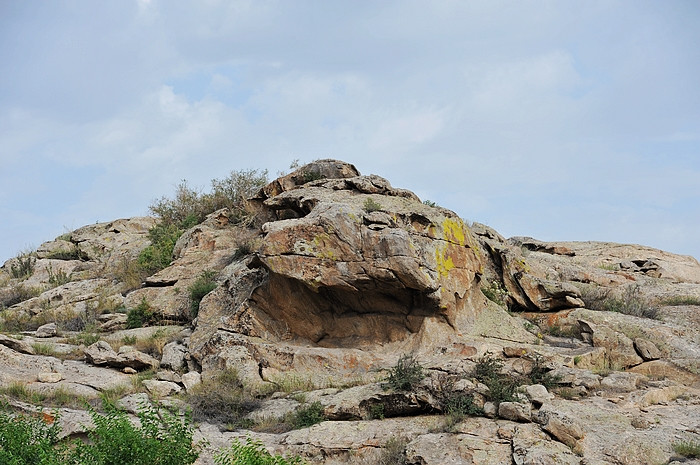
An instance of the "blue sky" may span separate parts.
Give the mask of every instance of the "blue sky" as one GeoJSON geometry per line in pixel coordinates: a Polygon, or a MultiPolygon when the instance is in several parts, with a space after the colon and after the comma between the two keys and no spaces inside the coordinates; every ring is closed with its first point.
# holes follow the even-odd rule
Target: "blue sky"
{"type": "Polygon", "coordinates": [[[363,174],[375,173],[459,213],[463,218],[488,224],[506,236],[525,235],[545,240],[598,240],[642,244],[700,258],[700,5],[695,1],[474,1],[231,1],[88,0],[43,2],[0,1],[0,173],[0,262],[81,225],[146,214],[151,200],[171,193],[180,179],[202,188],[234,169],[267,168],[273,176],[296,159],[338,158],[355,164],[363,174]]]}

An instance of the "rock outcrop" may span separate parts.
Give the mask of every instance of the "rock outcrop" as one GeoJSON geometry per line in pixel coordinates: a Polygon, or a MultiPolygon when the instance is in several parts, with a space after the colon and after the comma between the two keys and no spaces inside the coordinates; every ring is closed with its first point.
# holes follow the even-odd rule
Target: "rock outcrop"
{"type": "MultiPolygon", "coordinates": [[[[197,437],[210,443],[197,463],[211,465],[214,451],[249,436],[275,452],[302,455],[310,464],[380,464],[392,443],[406,464],[619,464],[668,463],[675,459],[674,442],[698,439],[700,408],[700,267],[696,260],[640,246],[593,242],[545,242],[523,237],[507,239],[485,225],[464,223],[453,211],[422,203],[417,196],[376,175],[363,176],[350,163],[320,159],[270,183],[246,202],[250,215],[244,222],[227,209],[217,210],[180,235],[169,266],[147,277],[134,268],[156,219],[134,218],[86,226],[40,246],[32,255],[12,259],[0,268],[0,346],[0,386],[14,408],[27,411],[32,394],[52,402],[69,392],[81,401],[116,395],[127,412],[136,413],[138,403],[156,399],[178,409],[202,397],[245,392],[252,411],[240,412],[239,423],[255,430],[235,430],[206,418],[197,425],[197,437]],[[391,388],[385,381],[405,354],[412,354],[424,377],[406,390],[391,388]],[[317,406],[326,422],[290,431],[289,418],[308,406],[317,406]],[[212,288],[193,311],[190,288],[202,275],[213,276],[212,288]],[[148,315],[143,328],[134,328],[133,310],[144,304],[148,315]],[[479,378],[476,368],[488,364],[499,373],[479,378]],[[16,269],[24,263],[33,271],[20,276],[16,269]],[[511,382],[523,386],[509,391],[511,382]]],[[[85,412],[61,407],[65,435],[84,434],[85,412]]]]}

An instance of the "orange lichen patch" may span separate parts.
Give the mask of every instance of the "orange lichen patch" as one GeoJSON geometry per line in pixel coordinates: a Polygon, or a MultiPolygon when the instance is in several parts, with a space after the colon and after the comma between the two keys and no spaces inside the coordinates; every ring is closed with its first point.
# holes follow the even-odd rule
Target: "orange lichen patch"
{"type": "Polygon", "coordinates": [[[55,421],[55,416],[48,413],[42,412],[42,420],[45,424],[50,425],[54,423],[55,421]]]}

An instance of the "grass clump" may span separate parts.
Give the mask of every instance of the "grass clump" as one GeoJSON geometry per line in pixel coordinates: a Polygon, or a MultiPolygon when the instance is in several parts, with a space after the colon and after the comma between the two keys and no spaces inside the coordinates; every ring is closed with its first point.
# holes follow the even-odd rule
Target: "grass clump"
{"type": "Polygon", "coordinates": [[[686,441],[682,441],[674,443],[672,445],[674,452],[684,457],[689,458],[700,458],[700,441],[695,441],[690,440],[686,441]]]}
{"type": "Polygon", "coordinates": [[[196,318],[198,314],[201,301],[203,297],[216,288],[215,275],[217,274],[213,271],[209,270],[203,272],[192,285],[188,288],[190,301],[190,315],[192,319],[196,318]]]}
{"type": "Polygon", "coordinates": [[[661,300],[661,305],[672,306],[700,306],[700,297],[692,296],[673,296],[661,300]]]}
{"type": "Polygon", "coordinates": [[[72,248],[67,250],[65,249],[59,249],[49,253],[47,256],[48,259],[65,260],[76,260],[85,261],[89,260],[88,254],[83,251],[76,245],[72,248]]]}
{"type": "Polygon", "coordinates": [[[390,388],[399,391],[410,391],[417,387],[420,382],[425,378],[425,374],[423,368],[413,355],[409,354],[404,354],[399,359],[396,365],[389,370],[389,374],[383,385],[386,389],[390,388]]]}
{"type": "Polygon", "coordinates": [[[306,462],[299,456],[286,457],[281,455],[271,455],[265,448],[262,442],[247,437],[245,443],[241,443],[238,439],[235,439],[229,448],[221,451],[214,456],[214,463],[217,465],[304,465],[306,462]]]}
{"type": "Polygon", "coordinates": [[[370,197],[365,200],[363,204],[363,208],[365,212],[370,213],[376,211],[381,211],[383,207],[381,206],[382,205],[370,197]]]}
{"type": "MultiPolygon", "coordinates": [[[[146,275],[151,275],[169,266],[172,261],[172,256],[175,244],[186,228],[170,223],[160,223],[149,230],[149,237],[151,244],[144,249],[140,254],[138,260],[139,265],[146,275]]],[[[191,221],[185,225],[192,225],[191,221]]]]}
{"type": "Polygon", "coordinates": [[[153,310],[144,297],[138,306],[132,309],[127,312],[127,321],[126,325],[127,329],[130,329],[142,327],[155,321],[155,316],[153,310]]]}
{"type": "Polygon", "coordinates": [[[50,264],[47,269],[48,275],[48,281],[51,286],[56,287],[66,284],[72,280],[72,276],[61,269],[54,271],[52,266],[50,264]]]}

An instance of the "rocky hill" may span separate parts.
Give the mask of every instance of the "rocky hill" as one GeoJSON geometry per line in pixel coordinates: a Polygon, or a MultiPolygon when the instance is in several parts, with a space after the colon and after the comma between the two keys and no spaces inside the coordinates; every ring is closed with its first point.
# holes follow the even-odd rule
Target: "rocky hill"
{"type": "Polygon", "coordinates": [[[152,241],[156,218],[133,218],[82,227],[3,264],[0,273],[0,391],[15,409],[33,410],[32,402],[57,411],[65,436],[81,435],[90,421],[81,402],[110,398],[132,413],[147,399],[193,411],[199,437],[209,442],[198,463],[212,463],[212,453],[237,438],[253,437],[277,452],[299,455],[312,464],[626,464],[663,464],[686,460],[678,451],[681,443],[700,445],[700,265],[697,260],[641,246],[594,242],[545,242],[523,237],[507,239],[482,224],[467,224],[454,213],[427,202],[377,176],[363,176],[349,163],[320,159],[272,182],[247,201],[245,219],[225,208],[214,212],[177,238],[168,267],[144,277],[138,261],[152,241]]]}

